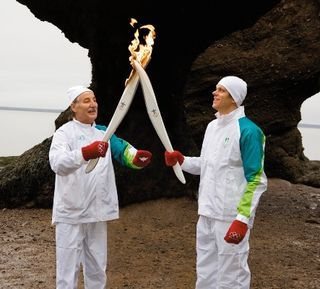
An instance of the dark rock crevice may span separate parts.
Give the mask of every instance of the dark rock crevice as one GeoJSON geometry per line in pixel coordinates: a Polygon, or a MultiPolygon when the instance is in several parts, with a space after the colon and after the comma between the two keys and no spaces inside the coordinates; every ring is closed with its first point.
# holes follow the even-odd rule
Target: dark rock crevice
{"type": "MultiPolygon", "coordinates": [[[[157,1],[115,2],[112,10],[107,1],[97,0],[88,1],[56,0],[17,0],[29,8],[36,17],[43,21],[47,21],[57,26],[71,42],[77,42],[83,47],[88,49],[92,67],[92,77],[91,88],[95,91],[99,104],[99,122],[107,125],[124,89],[124,83],[130,72],[128,47],[133,37],[134,29],[129,26],[129,18],[134,17],[142,24],[153,24],[156,28],[157,36],[151,61],[146,70],[153,84],[161,112],[174,148],[191,155],[199,152],[204,131],[207,124],[214,116],[211,106],[212,100],[211,92],[218,80],[228,74],[237,74],[245,79],[249,86],[248,96],[245,102],[247,114],[262,127],[267,136],[266,157],[266,169],[268,176],[281,177],[293,182],[301,182],[319,187],[317,164],[310,161],[304,156],[300,133],[296,127],[301,118],[300,107],[304,100],[319,91],[320,59],[320,39],[319,2],[314,0],[290,0],[249,3],[229,1],[200,1],[190,4],[175,2],[170,5],[157,1]]],[[[121,205],[162,197],[173,197],[185,194],[195,195],[198,178],[187,175],[187,185],[180,184],[170,169],[165,167],[163,156],[164,149],[155,132],[146,113],[141,91],[139,88],[131,108],[117,131],[117,135],[124,138],[137,147],[151,150],[154,156],[152,165],[143,171],[135,172],[116,166],[117,181],[121,205]]],[[[36,206],[48,206],[52,197],[54,177],[48,165],[47,153],[50,143],[49,139],[25,153],[1,173],[0,180],[1,207],[13,207],[32,202],[36,206]]]]}

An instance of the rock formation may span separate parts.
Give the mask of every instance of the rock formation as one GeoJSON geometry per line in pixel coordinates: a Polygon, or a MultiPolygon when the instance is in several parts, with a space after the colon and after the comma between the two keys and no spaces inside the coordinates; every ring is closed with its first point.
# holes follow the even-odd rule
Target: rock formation
{"type": "MultiPolygon", "coordinates": [[[[28,7],[33,14],[42,21],[48,21],[57,26],[71,42],[77,42],[88,50],[92,65],[92,79],[91,88],[95,91],[100,107],[99,122],[107,125],[117,104],[130,71],[128,46],[131,42],[134,30],[129,25],[129,18],[138,19],[138,24],[154,24],[157,33],[152,58],[147,70],[154,87],[162,114],[173,146],[187,155],[198,154],[206,124],[215,117],[211,107],[212,98],[211,92],[218,80],[228,74],[239,75],[247,81],[249,86],[248,96],[245,102],[247,114],[263,128],[267,136],[266,157],[266,174],[271,177],[278,177],[319,187],[319,163],[310,161],[304,156],[301,138],[297,125],[301,118],[300,107],[304,100],[319,91],[320,57],[320,32],[319,2],[315,0],[291,0],[259,2],[245,4],[240,1],[208,1],[200,0],[195,3],[175,2],[171,5],[158,1],[119,1],[114,3],[115,7],[108,7],[108,2],[101,0],[84,1],[60,0],[16,0],[28,7]]],[[[141,91],[138,90],[129,112],[116,133],[137,147],[151,150],[154,156],[152,166],[142,171],[130,171],[116,165],[116,174],[121,205],[162,197],[173,197],[188,193],[195,196],[198,178],[186,175],[187,185],[180,184],[171,170],[165,167],[163,157],[164,150],[147,116],[141,91]]],[[[32,206],[51,206],[54,177],[48,165],[47,153],[50,145],[50,138],[26,152],[0,174],[0,207],[10,207],[28,204],[32,206]]],[[[56,123],[63,119],[63,114],[56,123]]]]}

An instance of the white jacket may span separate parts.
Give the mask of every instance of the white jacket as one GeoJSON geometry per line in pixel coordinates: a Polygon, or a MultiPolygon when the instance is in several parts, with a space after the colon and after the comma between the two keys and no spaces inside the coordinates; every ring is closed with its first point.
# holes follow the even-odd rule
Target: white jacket
{"type": "Polygon", "coordinates": [[[49,159],[52,170],[56,173],[54,199],[53,208],[52,223],[62,222],[72,224],[105,221],[115,219],[119,217],[119,210],[118,201],[113,164],[112,164],[110,143],[105,157],[100,159],[95,169],[87,174],[85,170],[87,162],[83,158],[81,148],[97,140],[103,140],[104,132],[90,125],[73,120],[60,127],[54,134],[49,153],[49,159]]]}
{"type": "Polygon", "coordinates": [[[246,117],[244,111],[244,107],[242,106],[227,115],[221,116],[217,113],[217,118],[209,123],[206,130],[202,146],[200,157],[186,157],[182,165],[183,170],[192,174],[200,175],[200,179],[198,201],[198,213],[208,217],[226,221],[231,221],[236,218],[252,227],[255,213],[261,194],[267,189],[267,179],[264,172],[264,153],[265,137],[260,128],[246,117]]]}

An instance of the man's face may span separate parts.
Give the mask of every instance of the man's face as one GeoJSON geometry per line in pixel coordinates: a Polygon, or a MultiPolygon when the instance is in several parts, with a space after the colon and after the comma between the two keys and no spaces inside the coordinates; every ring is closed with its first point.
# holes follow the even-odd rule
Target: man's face
{"type": "Polygon", "coordinates": [[[98,109],[98,105],[96,101],[96,98],[93,92],[87,91],[88,92],[84,92],[77,97],[75,101],[71,104],[71,108],[74,113],[74,115],[75,119],[83,123],[88,124],[92,124],[95,120],[97,117],[98,109]]]}
{"type": "Polygon", "coordinates": [[[227,90],[221,85],[216,85],[216,90],[212,92],[213,97],[214,95],[212,107],[216,110],[221,114],[227,114],[237,108],[237,106],[235,102],[227,90]]]}

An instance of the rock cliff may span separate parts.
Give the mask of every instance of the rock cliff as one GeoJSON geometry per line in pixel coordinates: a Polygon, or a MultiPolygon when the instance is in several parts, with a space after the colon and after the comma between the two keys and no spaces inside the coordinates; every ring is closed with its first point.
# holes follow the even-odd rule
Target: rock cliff
{"type": "MultiPolygon", "coordinates": [[[[301,118],[300,107],[304,100],[319,91],[320,59],[320,33],[319,0],[291,0],[244,3],[237,1],[200,1],[188,4],[178,1],[169,4],[162,1],[119,1],[112,4],[102,0],[87,1],[83,0],[16,0],[28,7],[35,17],[56,25],[71,42],[77,42],[88,50],[92,65],[92,87],[98,99],[100,109],[98,122],[107,125],[117,104],[130,71],[128,46],[132,40],[134,29],[129,26],[129,18],[138,19],[138,25],[151,24],[155,26],[157,35],[152,58],[147,70],[154,87],[160,109],[174,148],[181,150],[186,155],[198,154],[206,124],[215,117],[211,107],[212,98],[211,92],[221,77],[232,74],[240,76],[248,82],[249,88],[245,103],[247,115],[262,127],[267,137],[266,154],[266,172],[268,176],[281,178],[320,187],[319,163],[310,161],[304,156],[301,138],[297,125],[301,118]]],[[[164,150],[146,114],[142,93],[138,90],[130,110],[116,133],[138,148],[151,150],[154,156],[152,166],[142,171],[132,171],[116,166],[116,174],[121,205],[162,197],[173,197],[188,193],[195,195],[198,179],[187,175],[187,185],[180,184],[171,170],[164,166],[163,154],[164,150]]],[[[12,207],[28,204],[32,206],[51,206],[53,190],[53,175],[49,168],[47,154],[50,144],[50,138],[25,153],[1,172],[0,181],[1,207],[12,207]]],[[[56,126],[61,125],[63,114],[56,120],[56,126]]]]}

